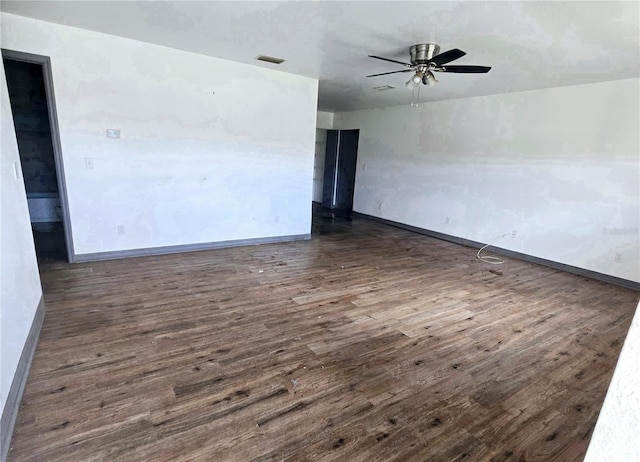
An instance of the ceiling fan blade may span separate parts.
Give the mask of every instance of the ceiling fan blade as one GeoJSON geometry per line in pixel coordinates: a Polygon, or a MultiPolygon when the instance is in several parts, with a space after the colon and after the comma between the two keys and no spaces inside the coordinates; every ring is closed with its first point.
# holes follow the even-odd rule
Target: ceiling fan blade
{"type": "Polygon", "coordinates": [[[435,64],[438,66],[451,62],[460,58],[466,55],[464,51],[457,49],[453,49],[435,56],[428,61],[435,64]]]}
{"type": "Polygon", "coordinates": [[[365,76],[367,77],[372,77],[385,75],[399,73],[412,72],[415,70],[411,69],[407,69],[405,70],[395,71],[382,73],[370,75],[365,76]]]}
{"type": "Polygon", "coordinates": [[[377,56],[373,55],[368,55],[369,57],[386,61],[391,62],[402,65],[411,67],[412,65],[408,63],[406,63],[391,59],[377,56]]]}
{"type": "Polygon", "coordinates": [[[456,73],[487,73],[492,68],[485,66],[463,65],[455,65],[451,66],[443,66],[439,69],[435,69],[436,71],[456,73]]]}

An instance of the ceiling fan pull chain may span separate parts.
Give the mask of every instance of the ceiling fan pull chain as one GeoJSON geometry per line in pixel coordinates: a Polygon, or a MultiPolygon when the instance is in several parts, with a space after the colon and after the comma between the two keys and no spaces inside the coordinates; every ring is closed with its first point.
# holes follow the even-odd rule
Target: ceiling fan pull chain
{"type": "Polygon", "coordinates": [[[411,103],[412,108],[413,107],[418,107],[419,103],[419,99],[420,89],[421,85],[419,84],[413,87],[411,103]]]}

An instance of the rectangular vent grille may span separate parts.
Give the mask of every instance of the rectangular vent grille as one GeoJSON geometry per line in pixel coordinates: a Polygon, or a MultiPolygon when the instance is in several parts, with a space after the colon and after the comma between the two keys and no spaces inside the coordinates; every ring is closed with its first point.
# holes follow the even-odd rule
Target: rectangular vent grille
{"type": "Polygon", "coordinates": [[[280,58],[273,57],[265,55],[258,55],[255,59],[260,61],[267,62],[274,64],[280,64],[284,62],[285,62],[285,60],[280,58]]]}
{"type": "Polygon", "coordinates": [[[383,85],[381,86],[373,87],[374,90],[380,91],[384,91],[394,89],[397,87],[390,85],[383,85]]]}

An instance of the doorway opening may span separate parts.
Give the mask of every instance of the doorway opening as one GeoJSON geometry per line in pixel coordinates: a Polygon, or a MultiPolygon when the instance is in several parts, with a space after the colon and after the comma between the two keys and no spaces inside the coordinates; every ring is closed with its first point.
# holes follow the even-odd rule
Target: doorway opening
{"type": "Polygon", "coordinates": [[[355,188],[359,130],[317,130],[316,143],[316,152],[314,165],[313,204],[312,213],[313,221],[312,232],[323,234],[324,225],[328,220],[332,223],[337,220],[344,221],[351,221],[355,188]]]}
{"type": "Polygon", "coordinates": [[[358,144],[359,138],[359,130],[328,130],[326,140],[326,153],[324,165],[324,175],[322,188],[322,206],[345,216],[350,216],[353,208],[353,202],[355,187],[358,144]]]}
{"type": "Polygon", "coordinates": [[[38,261],[71,261],[73,256],[61,159],[49,61],[46,57],[2,50],[3,61],[16,135],[32,230],[38,261]]]}

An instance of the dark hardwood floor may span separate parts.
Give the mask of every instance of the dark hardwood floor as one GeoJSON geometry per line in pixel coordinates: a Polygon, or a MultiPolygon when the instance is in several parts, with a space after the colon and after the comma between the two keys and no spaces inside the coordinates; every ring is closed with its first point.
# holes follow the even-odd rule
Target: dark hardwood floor
{"type": "Polygon", "coordinates": [[[637,292],[509,258],[499,269],[476,260],[474,250],[359,218],[351,220],[315,216],[313,240],[288,243],[81,264],[46,263],[41,267],[47,313],[14,434],[9,461],[445,461],[582,461],[638,298],[637,292]]]}

